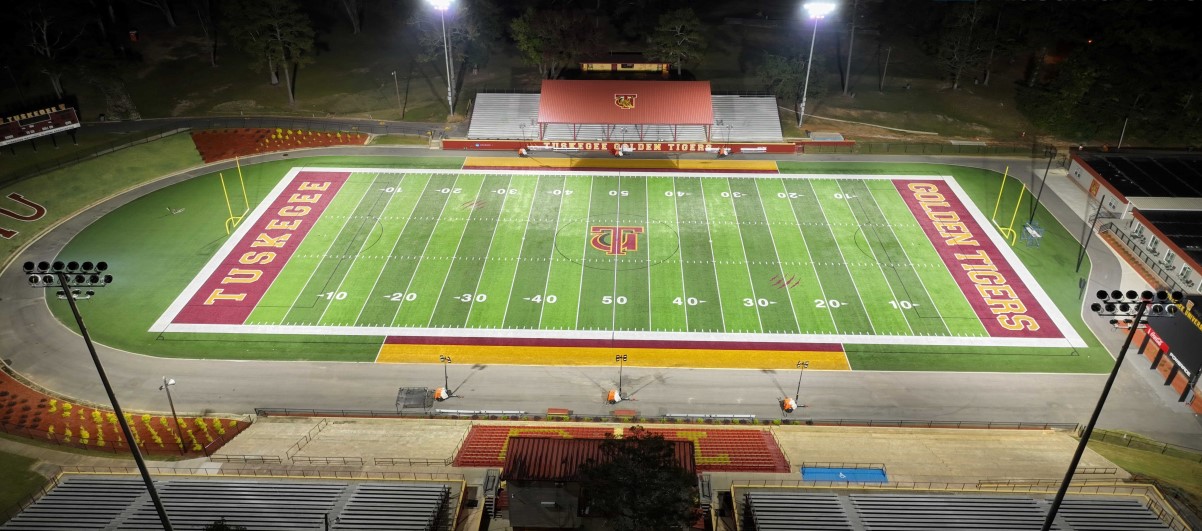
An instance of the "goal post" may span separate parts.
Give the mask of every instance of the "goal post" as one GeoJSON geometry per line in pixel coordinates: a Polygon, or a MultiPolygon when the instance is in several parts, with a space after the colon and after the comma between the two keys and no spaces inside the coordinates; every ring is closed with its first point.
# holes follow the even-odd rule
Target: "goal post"
{"type": "Polygon", "coordinates": [[[1008,179],[1008,166],[1006,166],[995,203],[995,207],[991,216],[990,220],[1002,235],[1004,239],[1010,242],[1011,246],[1016,245],[1018,238],[1018,234],[1014,227],[1020,207],[1027,192],[1025,184],[1020,182],[1020,189],[1016,198],[1013,212],[1011,218],[1005,227],[997,219],[1002,203],[1008,179]]]}
{"type": "Polygon", "coordinates": [[[244,210],[239,214],[235,215],[230,197],[229,190],[224,179],[224,174],[219,172],[219,178],[221,185],[224,198],[227,205],[228,216],[224,223],[227,236],[231,234],[233,229],[238,225],[249,211],[249,202],[246,191],[243,175],[240,167],[240,163],[236,157],[236,164],[242,197],[244,205],[244,210]]]}

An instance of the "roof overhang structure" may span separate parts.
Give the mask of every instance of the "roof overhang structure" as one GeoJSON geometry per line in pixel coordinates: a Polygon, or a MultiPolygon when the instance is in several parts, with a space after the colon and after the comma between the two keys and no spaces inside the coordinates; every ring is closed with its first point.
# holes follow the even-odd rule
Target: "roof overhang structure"
{"type": "Polygon", "coordinates": [[[611,140],[619,127],[633,127],[643,141],[650,126],[666,126],[671,128],[675,142],[679,126],[703,127],[708,141],[714,121],[709,81],[569,80],[543,80],[538,114],[539,138],[543,138],[548,124],[569,124],[575,141],[582,125],[602,125],[604,132],[604,140],[611,140]]]}

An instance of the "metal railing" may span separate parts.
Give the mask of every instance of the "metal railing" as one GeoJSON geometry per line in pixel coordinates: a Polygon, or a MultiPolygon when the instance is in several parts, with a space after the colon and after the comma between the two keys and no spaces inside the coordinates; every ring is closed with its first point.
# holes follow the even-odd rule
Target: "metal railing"
{"type": "Polygon", "coordinates": [[[385,410],[362,410],[283,408],[255,408],[255,414],[262,417],[283,416],[377,418],[440,418],[482,420],[516,420],[574,422],[650,422],[666,424],[729,424],[752,425],[805,425],[830,426],[940,428],[971,429],[1017,429],[1074,431],[1080,425],[1073,423],[974,421],[848,419],[783,418],[756,418],[752,415],[729,414],[683,417],[664,415],[617,415],[607,414],[587,415],[574,412],[565,415],[519,414],[440,414],[427,410],[421,412],[385,410]]]}
{"type": "Polygon", "coordinates": [[[304,435],[285,452],[285,454],[290,460],[298,453],[320,433],[328,423],[328,419],[322,418],[317,424],[310,428],[310,430],[304,435]]]}
{"type": "Polygon", "coordinates": [[[0,185],[7,185],[28,178],[66,167],[107,154],[131,147],[144,144],[187,131],[187,127],[168,126],[131,134],[127,137],[120,138],[89,148],[44,161],[16,167],[13,173],[5,172],[0,174],[0,185]]]}
{"type": "Polygon", "coordinates": [[[218,454],[209,456],[210,460],[216,462],[234,463],[255,464],[283,464],[283,459],[275,455],[248,455],[226,454],[218,454]]]}
{"type": "Polygon", "coordinates": [[[1101,442],[1133,449],[1155,453],[1189,461],[1202,463],[1202,450],[1153,440],[1136,435],[1099,429],[1094,429],[1091,435],[1091,442],[1101,442]]]}
{"type": "Polygon", "coordinates": [[[802,468],[831,468],[854,469],[874,469],[885,470],[886,466],[882,463],[861,463],[839,462],[804,462],[799,465],[802,468]]]}
{"type": "MultiPolygon", "coordinates": [[[[413,480],[436,481],[464,481],[464,474],[454,473],[342,470],[325,468],[321,469],[307,469],[290,466],[265,468],[238,468],[228,469],[224,467],[219,469],[183,467],[148,467],[149,472],[156,476],[219,476],[318,479],[368,480],[413,480]]],[[[136,467],[98,466],[60,466],[60,472],[64,474],[88,474],[133,475],[140,474],[136,467]]]]}
{"type": "MultiPolygon", "coordinates": [[[[1121,242],[1133,255],[1141,261],[1146,268],[1165,284],[1161,286],[1171,291],[1189,291],[1180,284],[1174,274],[1166,268],[1159,256],[1150,254],[1142,244],[1145,240],[1140,239],[1128,234],[1113,222],[1106,222],[1098,232],[1108,232],[1121,242]]],[[[1167,253],[1171,251],[1163,250],[1167,253]]]]}
{"type": "Polygon", "coordinates": [[[1043,153],[1044,145],[1023,143],[1005,144],[969,145],[945,143],[889,142],[849,142],[845,145],[829,145],[822,142],[798,142],[798,153],[817,154],[905,155],[984,155],[988,156],[1001,155],[1024,155],[1037,156],[1043,153]]]}
{"type": "Polygon", "coordinates": [[[364,459],[360,457],[328,456],[291,456],[290,461],[295,464],[306,465],[318,465],[355,466],[364,466],[364,459]]]}
{"type": "Polygon", "coordinates": [[[454,461],[454,456],[445,459],[423,458],[405,458],[377,457],[373,459],[373,466],[448,466],[452,465],[454,461]]]}
{"type": "Polygon", "coordinates": [[[0,523],[4,523],[11,519],[31,505],[35,503],[52,490],[58,486],[58,475],[54,475],[43,485],[35,492],[27,496],[18,502],[0,512],[0,523]]]}

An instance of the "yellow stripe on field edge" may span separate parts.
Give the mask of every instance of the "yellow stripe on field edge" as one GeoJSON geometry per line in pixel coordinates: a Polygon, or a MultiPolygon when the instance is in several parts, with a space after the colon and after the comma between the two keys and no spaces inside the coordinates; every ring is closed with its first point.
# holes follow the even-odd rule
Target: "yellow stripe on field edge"
{"type": "Polygon", "coordinates": [[[436,363],[439,355],[451,355],[457,364],[479,364],[596,366],[613,365],[615,352],[629,354],[627,365],[647,367],[793,369],[799,360],[809,360],[811,369],[826,370],[850,370],[850,365],[844,351],[684,349],[664,348],[635,348],[532,346],[461,345],[383,344],[376,361],[380,363],[436,363]]]}

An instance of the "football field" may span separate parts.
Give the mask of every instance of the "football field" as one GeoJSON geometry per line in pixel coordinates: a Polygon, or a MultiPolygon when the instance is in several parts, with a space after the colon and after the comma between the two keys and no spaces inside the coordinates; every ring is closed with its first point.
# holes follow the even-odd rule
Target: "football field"
{"type": "Polygon", "coordinates": [[[816,175],[522,172],[487,170],[310,169],[294,168],[255,209],[152,327],[153,332],[270,333],[556,339],[648,339],[673,341],[887,343],[946,345],[1063,346],[1082,342],[982,214],[964,196],[953,179],[936,176],[820,176],[816,175]]]}

